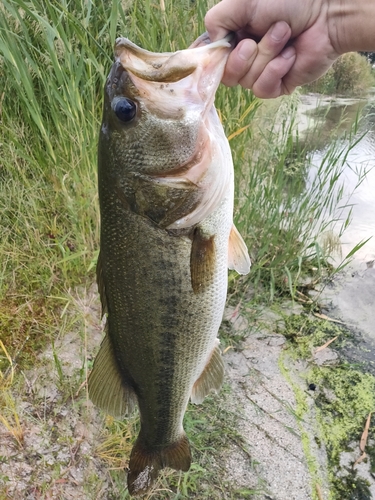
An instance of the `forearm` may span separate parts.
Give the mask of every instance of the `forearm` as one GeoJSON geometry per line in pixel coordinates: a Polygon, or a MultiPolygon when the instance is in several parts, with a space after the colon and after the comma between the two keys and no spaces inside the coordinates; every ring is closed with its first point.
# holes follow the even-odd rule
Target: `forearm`
{"type": "Polygon", "coordinates": [[[328,19],[329,31],[332,45],[339,54],[354,51],[375,51],[375,0],[329,0],[328,19]]]}

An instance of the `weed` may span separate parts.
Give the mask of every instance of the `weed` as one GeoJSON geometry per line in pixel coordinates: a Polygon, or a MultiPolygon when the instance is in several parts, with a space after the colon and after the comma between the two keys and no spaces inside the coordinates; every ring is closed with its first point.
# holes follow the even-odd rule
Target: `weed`
{"type": "Polygon", "coordinates": [[[344,346],[347,339],[352,335],[344,328],[327,321],[320,321],[308,315],[294,315],[284,316],[285,330],[283,333],[287,339],[293,342],[293,357],[300,359],[304,359],[311,358],[313,351],[321,346],[331,339],[337,337],[335,344],[335,348],[339,348],[344,346]]]}
{"type": "Polygon", "coordinates": [[[107,464],[110,469],[114,470],[118,469],[122,470],[128,465],[128,461],[135,437],[139,428],[137,419],[138,415],[135,415],[130,418],[122,421],[116,420],[109,416],[106,419],[106,436],[96,449],[96,454],[107,464]]]}
{"type": "MultiPolygon", "coordinates": [[[[66,291],[79,284],[90,284],[93,280],[99,238],[98,203],[96,188],[96,148],[102,102],[102,88],[111,63],[113,41],[120,33],[147,49],[158,51],[171,51],[188,46],[204,29],[203,17],[208,7],[206,2],[172,1],[157,3],[146,1],[113,2],[91,1],[52,2],[5,0],[0,11],[0,82],[3,89],[1,104],[1,122],[3,137],[0,145],[1,171],[0,207],[2,240],[0,244],[0,322],[2,311],[18,310],[17,317],[12,314],[4,333],[4,339],[12,337],[17,320],[21,324],[17,336],[17,343],[30,338],[21,356],[36,352],[58,329],[58,312],[66,303],[66,291]],[[30,311],[34,321],[31,336],[27,317],[30,311]],[[45,313],[45,322],[38,316],[39,312],[45,313]]],[[[346,154],[340,150],[327,157],[310,189],[306,190],[307,150],[294,136],[295,97],[281,101],[271,121],[259,130],[256,119],[264,105],[250,93],[238,88],[222,88],[217,91],[216,103],[232,148],[236,172],[236,224],[244,235],[254,259],[250,280],[267,285],[272,299],[279,291],[294,291],[297,277],[311,267],[308,259],[324,263],[325,255],[317,245],[316,235],[327,228],[327,217],[318,229],[315,222],[321,220],[325,208],[329,207],[328,219],[340,197],[333,194],[339,191],[329,191],[323,205],[317,194],[327,186],[339,184],[340,161],[346,154]]],[[[245,280],[240,280],[241,289],[247,286],[245,280]]],[[[230,285],[237,286],[232,273],[230,285]]]]}
{"type": "Polygon", "coordinates": [[[11,389],[14,375],[14,371],[13,362],[6,348],[0,339],[0,348],[8,363],[9,364],[7,368],[4,372],[0,370],[0,423],[4,426],[21,448],[22,448],[24,436],[19,417],[16,403],[11,393],[11,389]]]}
{"type": "Polygon", "coordinates": [[[61,362],[56,352],[55,347],[53,341],[52,343],[52,347],[53,357],[55,365],[56,370],[59,378],[60,383],[63,383],[64,379],[64,375],[61,362]]]}
{"type": "MultiPolygon", "coordinates": [[[[300,277],[309,273],[315,279],[322,277],[329,266],[328,259],[330,255],[324,251],[337,246],[337,242],[350,222],[350,215],[341,221],[342,211],[336,214],[338,205],[343,204],[344,192],[341,175],[346,164],[348,154],[362,136],[359,130],[359,120],[355,120],[346,140],[334,141],[326,148],[321,164],[313,168],[310,142],[314,143],[313,136],[309,135],[309,142],[302,142],[295,133],[296,103],[297,96],[283,102],[277,111],[276,117],[267,128],[257,132],[263,142],[259,153],[259,141],[253,141],[248,137],[248,151],[244,152],[239,163],[235,163],[237,176],[237,203],[236,222],[250,249],[253,263],[250,276],[253,283],[262,285],[271,300],[285,292],[294,297],[300,277]]],[[[353,254],[345,257],[343,266],[347,264],[363,242],[353,249],[353,254]]],[[[363,181],[366,171],[357,171],[358,177],[357,186],[363,181]]],[[[255,133],[258,122],[254,120],[252,130],[243,133],[255,133]]],[[[267,125],[263,119],[260,124],[267,125]]]]}
{"type": "Polygon", "coordinates": [[[348,468],[347,475],[341,477],[341,476],[333,478],[332,484],[335,489],[335,494],[334,498],[338,500],[370,500],[373,498],[369,487],[369,482],[357,476],[356,472],[348,468]]]}

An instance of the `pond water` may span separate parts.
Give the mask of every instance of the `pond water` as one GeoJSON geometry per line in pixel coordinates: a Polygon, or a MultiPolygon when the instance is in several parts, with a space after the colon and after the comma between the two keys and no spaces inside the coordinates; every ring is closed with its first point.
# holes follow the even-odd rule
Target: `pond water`
{"type": "MultiPolygon", "coordinates": [[[[344,130],[349,130],[359,113],[362,117],[359,135],[366,134],[349,152],[341,179],[343,183],[345,194],[342,205],[349,204],[339,212],[341,221],[345,220],[351,208],[351,221],[341,238],[342,254],[343,258],[350,252],[355,245],[370,238],[368,242],[355,254],[355,260],[362,263],[369,263],[375,259],[375,103],[372,98],[368,101],[350,101],[345,99],[334,101],[324,101],[314,110],[306,110],[305,114],[318,121],[324,138],[324,132],[335,130],[339,133],[344,130]],[[358,175],[359,171],[366,172],[360,185],[355,189],[358,182],[358,175]]],[[[327,147],[322,147],[313,152],[312,159],[313,166],[310,175],[314,175],[315,167],[320,165],[327,147]]]]}

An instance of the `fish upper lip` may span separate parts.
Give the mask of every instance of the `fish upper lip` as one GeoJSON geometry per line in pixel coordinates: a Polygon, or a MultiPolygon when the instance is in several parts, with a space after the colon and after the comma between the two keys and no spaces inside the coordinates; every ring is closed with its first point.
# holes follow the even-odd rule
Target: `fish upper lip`
{"type": "MultiPolygon", "coordinates": [[[[219,47],[229,47],[230,42],[232,42],[235,36],[233,32],[230,33],[223,38],[214,42],[205,43],[205,45],[199,46],[199,43],[203,42],[205,35],[209,41],[207,31],[197,38],[189,48],[173,52],[152,52],[140,47],[125,37],[119,37],[116,39],[114,49],[116,58],[122,53],[122,48],[126,48],[141,57],[143,56],[149,58],[151,57],[160,60],[164,57],[169,57],[177,53],[193,49],[197,50],[201,49],[205,50],[219,47]]],[[[159,64],[158,63],[154,63],[156,68],[159,64]]]]}
{"type": "Polygon", "coordinates": [[[142,48],[125,38],[117,38],[115,45],[115,56],[125,70],[130,72],[146,81],[161,82],[166,83],[179,81],[193,73],[199,65],[204,55],[221,48],[226,49],[229,53],[233,45],[229,41],[233,39],[233,34],[229,34],[223,39],[210,43],[205,43],[208,36],[205,32],[189,48],[173,52],[167,52],[159,53],[151,52],[142,48]]]}

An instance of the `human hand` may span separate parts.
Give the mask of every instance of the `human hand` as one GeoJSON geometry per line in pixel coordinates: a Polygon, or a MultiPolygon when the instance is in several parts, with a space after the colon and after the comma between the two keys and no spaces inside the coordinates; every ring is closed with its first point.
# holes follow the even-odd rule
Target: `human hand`
{"type": "Polygon", "coordinates": [[[331,38],[332,24],[328,9],[328,3],[324,0],[223,0],[207,13],[205,21],[207,30],[212,41],[221,38],[231,31],[235,31],[237,44],[228,59],[223,79],[223,83],[229,86],[240,84],[246,88],[251,88],[256,96],[263,98],[269,98],[292,93],[297,86],[311,82],[324,74],[340,54],[331,38]],[[254,40],[260,40],[258,44],[254,40]]]}

